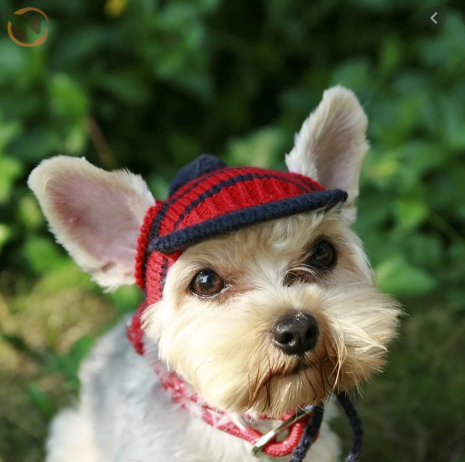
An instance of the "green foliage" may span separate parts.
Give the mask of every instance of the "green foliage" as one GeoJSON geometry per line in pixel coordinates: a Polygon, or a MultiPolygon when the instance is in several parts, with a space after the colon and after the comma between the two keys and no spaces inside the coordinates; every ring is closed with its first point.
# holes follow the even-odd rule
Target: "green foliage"
{"type": "MultiPolygon", "coordinates": [[[[32,292],[30,302],[60,292],[68,304],[67,292],[76,286],[95,304],[96,287],[52,240],[37,204],[26,185],[27,175],[41,160],[57,154],[84,156],[102,168],[127,168],[144,176],[156,198],[164,198],[175,171],[204,151],[219,154],[232,165],[246,164],[284,169],[283,155],[292,148],[293,136],[328,86],[341,83],[357,93],[370,119],[369,136],[372,147],[362,174],[357,229],[366,245],[381,288],[413,306],[443,306],[448,327],[462,321],[465,311],[463,280],[465,269],[465,34],[462,5],[445,0],[435,3],[444,6],[448,17],[439,32],[426,29],[421,20],[424,1],[350,0],[228,2],[224,0],[207,0],[62,2],[43,0],[39,6],[50,17],[48,40],[38,48],[22,48],[13,43],[6,34],[6,20],[18,6],[11,0],[0,3],[0,290],[6,287],[12,297],[32,292]]],[[[83,328],[63,353],[57,343],[58,328],[53,335],[47,332],[44,350],[38,352],[19,334],[1,331],[1,339],[15,350],[35,360],[46,373],[61,373],[67,390],[77,390],[77,365],[93,343],[83,328]]],[[[136,288],[123,288],[101,299],[121,315],[133,309],[142,298],[136,288]]],[[[41,418],[49,418],[56,406],[35,378],[26,391],[41,418]]],[[[439,460],[436,445],[414,457],[405,443],[406,460],[439,460]]],[[[459,461],[459,443],[450,440],[448,461],[459,461]]],[[[429,352],[417,369],[413,363],[399,365],[424,374],[429,362],[429,352]]],[[[390,455],[383,458],[376,446],[368,451],[374,460],[394,460],[390,455]]],[[[436,370],[452,374],[452,366],[436,366],[436,370]]],[[[433,330],[434,324],[429,317],[421,326],[433,330]]],[[[440,395],[440,388],[427,384],[432,394],[440,395]]],[[[424,350],[420,340],[410,350],[424,350]]],[[[394,406],[395,417],[402,420],[401,410],[394,406]]],[[[424,343],[428,336],[412,333],[424,343]]],[[[459,389],[460,378],[450,384],[459,389]]],[[[404,381],[400,372],[394,381],[404,381]]],[[[423,418],[436,418],[425,412],[423,418]]]]}
{"type": "MultiPolygon", "coordinates": [[[[445,28],[432,34],[420,22],[422,3],[352,2],[349,12],[341,2],[283,3],[276,0],[246,8],[226,1],[173,1],[162,5],[148,2],[109,2],[105,10],[80,4],[45,2],[42,6],[50,18],[50,37],[41,47],[24,50],[6,37],[0,37],[0,211],[0,245],[3,264],[19,272],[45,274],[64,262],[49,237],[42,237],[45,228],[24,184],[25,177],[39,160],[60,153],[84,156],[106,168],[127,167],[144,175],[157,196],[162,198],[175,171],[203,151],[225,155],[229,163],[283,167],[283,154],[291,148],[293,134],[330,84],[343,84],[357,92],[370,118],[369,136],[373,146],[363,174],[358,229],[364,239],[382,287],[395,295],[421,295],[437,290],[440,299],[455,299],[464,265],[465,177],[464,149],[465,91],[465,30],[458,11],[449,6],[445,28]],[[404,18],[399,28],[377,15],[379,11],[404,18]],[[350,32],[356,26],[359,34],[350,32]]],[[[3,15],[9,11],[4,4],[3,15]]]]}

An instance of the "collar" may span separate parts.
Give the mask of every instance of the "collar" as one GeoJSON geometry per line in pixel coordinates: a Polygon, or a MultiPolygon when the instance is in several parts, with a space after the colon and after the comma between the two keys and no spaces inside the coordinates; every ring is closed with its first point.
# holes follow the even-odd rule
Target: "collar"
{"type": "MultiPolygon", "coordinates": [[[[271,456],[278,457],[289,455],[296,448],[302,437],[306,426],[311,418],[313,406],[308,406],[296,412],[289,412],[281,417],[281,423],[269,432],[264,434],[255,428],[244,424],[230,414],[222,410],[213,408],[203,401],[199,395],[192,390],[190,386],[175,373],[168,371],[162,362],[158,361],[154,366],[155,372],[158,376],[162,385],[174,401],[186,410],[193,413],[206,423],[220,430],[247,441],[253,446],[252,450],[255,455],[263,452],[271,456]],[[276,437],[284,431],[288,432],[287,436],[282,441],[276,441],[276,437]]],[[[138,354],[144,355],[144,335],[141,325],[141,316],[147,305],[144,301],[138,309],[128,325],[127,334],[129,340],[138,354]]],[[[266,416],[259,416],[257,420],[273,420],[266,416]]],[[[244,415],[243,421],[250,421],[250,416],[244,415]]]]}

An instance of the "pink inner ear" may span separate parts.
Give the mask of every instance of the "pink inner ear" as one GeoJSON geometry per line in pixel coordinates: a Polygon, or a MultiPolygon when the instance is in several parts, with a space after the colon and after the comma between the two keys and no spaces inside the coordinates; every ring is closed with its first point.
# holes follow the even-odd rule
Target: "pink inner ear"
{"type": "Polygon", "coordinates": [[[359,139],[354,139],[353,127],[350,126],[350,122],[340,118],[336,118],[329,127],[327,131],[315,147],[315,155],[319,179],[324,186],[328,189],[333,189],[340,188],[347,191],[349,190],[352,182],[360,167],[360,160],[355,154],[358,147],[356,144],[359,139]]]}
{"type": "Polygon", "coordinates": [[[137,199],[137,193],[124,185],[110,183],[101,179],[83,177],[72,175],[68,172],[48,185],[52,200],[53,207],[62,229],[59,236],[65,245],[77,247],[91,258],[100,262],[102,269],[119,266],[122,271],[127,272],[133,268],[140,223],[137,214],[140,205],[135,203],[137,199]]]}

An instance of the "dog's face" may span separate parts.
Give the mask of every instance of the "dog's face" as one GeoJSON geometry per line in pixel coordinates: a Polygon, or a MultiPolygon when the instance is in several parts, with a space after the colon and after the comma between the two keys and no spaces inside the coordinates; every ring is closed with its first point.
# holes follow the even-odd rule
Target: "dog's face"
{"type": "MultiPolygon", "coordinates": [[[[286,159],[289,170],[312,177],[328,189],[341,188],[349,193],[348,203],[328,211],[317,211],[259,224],[202,242],[186,249],[168,272],[161,300],[148,308],[143,319],[146,333],[158,343],[161,358],[194,387],[208,403],[233,412],[253,411],[277,417],[304,404],[317,403],[333,392],[354,387],[382,366],[387,343],[394,336],[398,311],[394,302],[375,288],[371,270],[358,238],[349,228],[354,219],[360,169],[367,149],[365,137],[366,117],[354,94],[337,86],[326,92],[320,105],[304,124],[293,149],[286,159]]],[[[134,282],[133,270],[137,238],[145,212],[154,202],[144,182],[138,177],[127,172],[105,172],[90,165],[85,160],[59,157],[42,163],[31,175],[29,183],[36,194],[54,232],[78,263],[103,286],[112,287],[134,282]]]]}
{"type": "Polygon", "coordinates": [[[357,236],[353,233],[338,210],[325,213],[300,215],[255,226],[190,247],[172,267],[166,280],[163,300],[146,312],[145,319],[148,334],[159,340],[160,355],[170,367],[191,383],[207,402],[234,412],[249,410],[278,417],[290,408],[294,410],[303,404],[319,402],[332,392],[354,386],[381,367],[387,343],[394,333],[396,313],[390,298],[380,293],[374,285],[371,272],[357,236]]]}

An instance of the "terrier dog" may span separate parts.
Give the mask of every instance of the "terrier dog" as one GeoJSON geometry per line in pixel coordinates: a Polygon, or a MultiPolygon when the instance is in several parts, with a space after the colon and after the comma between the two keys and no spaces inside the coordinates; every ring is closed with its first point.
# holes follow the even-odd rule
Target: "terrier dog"
{"type": "MultiPolygon", "coordinates": [[[[251,167],[229,168],[214,156],[203,155],[177,173],[167,201],[155,201],[141,177],[125,171],[106,172],[81,159],[59,156],[42,162],[31,174],[28,184],[37,197],[53,233],[78,264],[102,286],[110,289],[137,282],[146,295],[146,303],[101,339],[81,367],[82,391],[78,407],[60,412],[52,424],[47,446],[47,462],[153,462],[172,461],[195,462],[255,461],[251,448],[264,461],[284,460],[300,440],[310,406],[329,400],[333,393],[358,388],[363,380],[382,368],[388,342],[394,337],[399,312],[395,302],[376,288],[371,269],[359,239],[350,228],[355,219],[360,169],[369,146],[366,140],[367,117],[352,91],[336,86],[326,91],[318,108],[305,121],[286,160],[288,173],[251,167]],[[288,434],[265,433],[283,423],[288,434]]],[[[339,438],[329,429],[327,411],[317,439],[304,461],[333,462],[339,459],[339,438]]]]}

